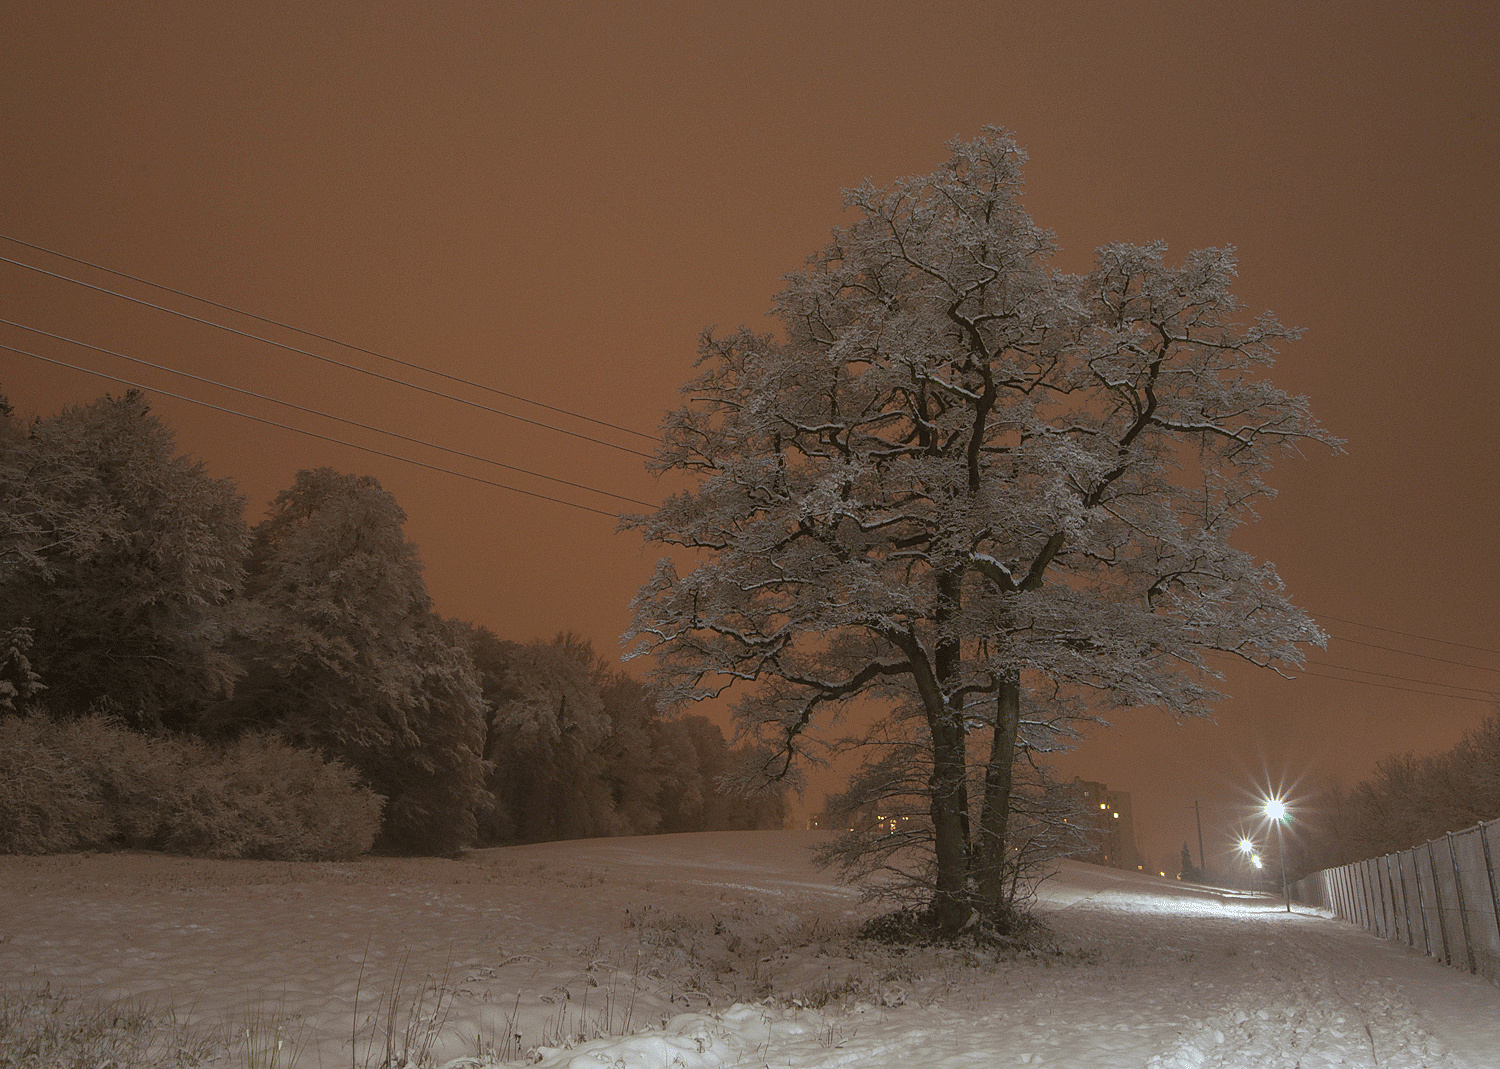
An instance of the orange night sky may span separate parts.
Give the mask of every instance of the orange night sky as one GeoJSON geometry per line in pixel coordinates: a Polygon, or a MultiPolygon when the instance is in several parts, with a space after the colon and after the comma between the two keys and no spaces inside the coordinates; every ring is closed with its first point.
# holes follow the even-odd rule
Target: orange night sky
{"type": "MultiPolygon", "coordinates": [[[[1500,477],[1495,336],[1500,240],[1500,17],[1494,4],[900,3],[237,3],[9,4],[0,9],[0,233],[521,396],[650,433],[691,370],[701,327],[764,328],[772,294],[841,220],[839,188],[934,170],[951,138],[1005,125],[1029,152],[1027,206],[1062,244],[1057,266],[1081,271],[1102,242],[1168,240],[1174,260],[1197,246],[1235,244],[1241,256],[1241,299],[1308,330],[1273,372],[1348,446],[1279,465],[1272,480],[1283,491],[1239,544],[1276,563],[1292,594],[1335,637],[1295,681],[1231,666],[1216,726],[1133,712],[1086,742],[1061,768],[1134,793],[1138,836],[1153,863],[1175,857],[1201,801],[1211,864],[1257,784],[1359,780],[1386,753],[1443,750],[1493,709],[1500,682],[1500,477]]],[[[611,652],[654,555],[606,518],[159,396],[153,402],[186,451],[241,486],[253,521],[298,469],[324,465],[376,475],[406,508],[438,609],[520,640],[571,628],[611,652]]],[[[0,318],[484,457],[650,502],[662,495],[636,455],[359,374],[0,261],[0,318]]],[[[381,436],[0,324],[0,343],[316,432],[610,511],[619,501],[381,436]]],[[[406,369],[0,240],[0,255],[636,450],[647,440],[406,369]]],[[[0,349],[0,388],[26,417],[126,387],[0,349]]]]}

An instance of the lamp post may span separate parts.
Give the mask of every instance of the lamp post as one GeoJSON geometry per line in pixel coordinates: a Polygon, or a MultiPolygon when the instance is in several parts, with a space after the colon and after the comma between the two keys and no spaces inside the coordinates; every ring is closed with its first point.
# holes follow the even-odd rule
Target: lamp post
{"type": "Polygon", "coordinates": [[[1260,868],[1260,859],[1255,853],[1255,844],[1247,837],[1242,837],[1237,846],[1244,859],[1250,879],[1250,888],[1253,892],[1256,888],[1255,869],[1260,868]]]}
{"type": "Polygon", "coordinates": [[[1265,803],[1263,810],[1268,819],[1275,824],[1281,872],[1281,880],[1287,913],[1291,913],[1288,884],[1287,883],[1281,825],[1287,814],[1287,808],[1280,799],[1272,798],[1265,803]]]}

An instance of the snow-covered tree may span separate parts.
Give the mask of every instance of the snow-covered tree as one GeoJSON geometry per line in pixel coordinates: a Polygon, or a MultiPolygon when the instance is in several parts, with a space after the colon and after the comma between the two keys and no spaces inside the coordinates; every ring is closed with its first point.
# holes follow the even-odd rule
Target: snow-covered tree
{"type": "Polygon", "coordinates": [[[313,746],[354,766],[387,801],[381,843],[388,848],[447,854],[471,844],[476,834],[475,813],[490,804],[483,780],[485,706],[473,663],[458,631],[433,613],[416,549],[403,535],[404,511],[373,477],[348,475],[327,468],[299,472],[294,486],[278,495],[267,517],[252,533],[242,624],[248,636],[243,653],[248,671],[233,703],[219,710],[217,728],[272,727],[297,744],[313,746]]]}
{"type": "Polygon", "coordinates": [[[855,218],[776,298],[782,337],[740,332],[701,340],[702,374],[684,387],[685,405],[668,417],[655,467],[698,475],[696,489],[676,495],[652,515],[626,521],[652,541],[693,551],[697,564],[685,575],[667,558],[634,601],[634,651],[656,655],[656,678],[669,700],[701,699],[749,683],[735,710],[744,730],[776,744],[774,775],[791,774],[812,722],[859,696],[918,710],[917,734],[931,756],[925,791],[933,854],[932,916],[950,932],[979,912],[1003,925],[1012,769],[1019,747],[1111,706],[1158,706],[1176,716],[1207,716],[1217,695],[1205,653],[1218,650],[1259,664],[1300,664],[1299,643],[1320,641],[1320,632],[1289,601],[1273,568],[1230,546],[1230,535],[1269,491],[1262,477],[1275,456],[1327,438],[1304,401],[1278,390],[1263,377],[1278,344],[1296,335],[1267,313],[1246,324],[1230,288],[1236,267],[1232,250],[1200,250],[1169,266],[1163,245],[1101,247],[1094,270],[1081,278],[1048,269],[1053,240],[1019,205],[1023,154],[1006,132],[990,127],[976,140],[951,144],[951,159],[935,174],[845,193],[855,218]],[[971,763],[982,795],[970,807],[971,763]]]}
{"type": "Polygon", "coordinates": [[[497,803],[480,816],[480,841],[489,844],[603,836],[783,826],[784,793],[773,789],[751,799],[721,790],[719,783],[743,763],[747,753],[731,751],[719,728],[700,716],[663,717],[653,689],[603,661],[587,641],[566,632],[549,641],[522,643],[501,640],[485,627],[465,625],[466,643],[477,667],[489,714],[484,753],[488,766],[488,785],[497,803]]]}
{"type": "Polygon", "coordinates": [[[28,655],[33,644],[33,636],[29,627],[15,625],[0,630],[0,710],[15,711],[25,706],[45,685],[32,667],[28,655]]]}
{"type": "Polygon", "coordinates": [[[1463,736],[1451,750],[1436,754],[1402,753],[1381,758],[1370,777],[1349,788],[1330,786],[1309,809],[1315,815],[1311,833],[1300,846],[1299,872],[1334,866],[1407,849],[1450,832],[1500,818],[1500,714],[1493,714],[1463,736]]]}
{"type": "Polygon", "coordinates": [[[241,498],[230,481],[209,477],[201,464],[176,455],[173,437],[137,390],[118,398],[104,398],[33,422],[22,435],[9,425],[0,437],[0,629],[30,635],[29,663],[46,687],[45,701],[55,716],[79,716],[101,698],[140,727],[189,727],[203,704],[229,693],[237,668],[222,652],[223,612],[241,578],[246,535],[241,498]]]}
{"type": "Polygon", "coordinates": [[[627,834],[632,830],[616,808],[606,773],[605,753],[612,726],[600,692],[597,659],[586,643],[571,635],[523,644],[499,640],[482,628],[471,635],[490,707],[484,755],[490,769],[488,782],[498,804],[482,825],[483,842],[529,842],[627,834]]]}

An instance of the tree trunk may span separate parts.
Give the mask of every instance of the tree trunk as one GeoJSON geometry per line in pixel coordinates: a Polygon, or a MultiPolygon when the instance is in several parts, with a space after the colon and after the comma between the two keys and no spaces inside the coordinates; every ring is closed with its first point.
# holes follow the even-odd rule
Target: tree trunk
{"type": "Polygon", "coordinates": [[[975,874],[980,908],[991,917],[999,917],[1005,902],[1004,879],[1008,824],[1013,784],[1013,772],[1020,711],[1020,686],[1018,674],[1008,674],[1000,683],[996,700],[996,717],[990,756],[986,770],[983,806],[980,818],[980,841],[978,845],[978,863],[975,874]]]}
{"type": "Polygon", "coordinates": [[[937,717],[928,716],[933,742],[933,770],[929,779],[930,810],[934,831],[937,870],[932,909],[941,931],[948,934],[956,933],[967,922],[971,909],[966,891],[967,864],[965,766],[962,725],[945,710],[937,717]]]}
{"type": "MultiPolygon", "coordinates": [[[[942,933],[955,934],[968,920],[971,909],[966,886],[970,862],[966,751],[962,699],[950,703],[947,694],[961,666],[961,648],[958,639],[942,636],[935,644],[933,663],[934,685],[923,697],[932,736],[933,768],[929,782],[931,815],[934,829],[937,875],[932,907],[942,933]]],[[[940,633],[961,603],[961,575],[947,571],[936,576],[938,604],[933,617],[940,633]]]]}

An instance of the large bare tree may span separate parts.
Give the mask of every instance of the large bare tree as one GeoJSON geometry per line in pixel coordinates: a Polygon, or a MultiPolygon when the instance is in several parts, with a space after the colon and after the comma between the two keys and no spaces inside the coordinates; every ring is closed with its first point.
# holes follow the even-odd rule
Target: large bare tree
{"type": "Polygon", "coordinates": [[[657,679],[671,700],[701,699],[745,683],[736,711],[744,730],[775,742],[781,775],[806,751],[806,727],[854,698],[874,696],[919,710],[933,855],[932,916],[950,932],[979,914],[1002,926],[1013,765],[1027,732],[1022,708],[1041,709],[1033,733],[1064,715],[1124,706],[1158,706],[1177,716],[1206,716],[1218,695],[1205,653],[1218,650],[1261,665],[1300,664],[1298,645],[1323,636],[1287,598],[1274,569],[1230,545],[1230,535],[1269,491],[1262,478],[1273,458],[1311,440],[1337,445],[1311,418],[1305,399],[1283,393],[1264,378],[1278,343],[1297,336],[1268,313],[1246,325],[1232,292],[1233,250],[1200,250],[1170,267],[1163,246],[1106,245],[1086,277],[1050,270],[1053,236],[1035,225],[1019,202],[1023,153],[1005,131],[989,127],[977,140],[952,143],[950,160],[935,174],[845,192],[855,218],[775,299],[781,337],[742,331],[701,339],[701,374],[684,387],[684,406],[669,416],[655,468],[695,473],[698,483],[648,516],[628,520],[647,540],[692,551],[695,564],[685,576],[666,558],[634,602],[635,651],[655,654],[657,679]]]}

